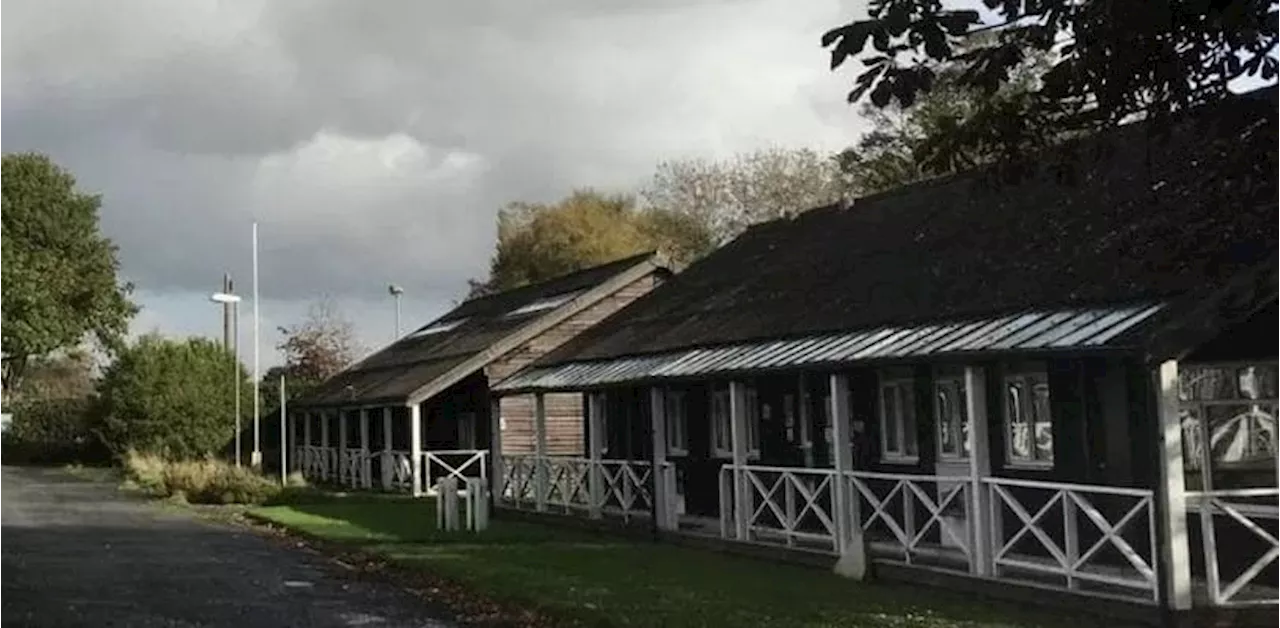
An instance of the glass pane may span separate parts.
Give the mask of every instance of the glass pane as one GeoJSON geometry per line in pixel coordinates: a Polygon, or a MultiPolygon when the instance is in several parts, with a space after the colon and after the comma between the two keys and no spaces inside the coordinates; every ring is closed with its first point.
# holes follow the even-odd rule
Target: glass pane
{"type": "Polygon", "coordinates": [[[1041,383],[1036,385],[1034,389],[1033,408],[1035,420],[1035,459],[1045,461],[1053,461],[1053,438],[1052,423],[1050,411],[1050,391],[1047,383],[1041,383]]]}
{"type": "Polygon", "coordinates": [[[960,429],[957,438],[959,439],[962,449],[962,455],[966,457],[969,455],[971,446],[969,433],[970,427],[970,423],[967,411],[967,395],[963,382],[956,382],[956,412],[959,418],[958,422],[960,429]]]}
{"type": "Polygon", "coordinates": [[[1030,458],[1031,449],[1030,434],[1023,413],[1023,394],[1024,388],[1022,382],[1018,380],[1009,380],[1006,387],[1006,411],[1005,415],[1007,428],[1008,452],[1011,459],[1020,460],[1026,460],[1030,458]]]}
{"type": "Polygon", "coordinates": [[[1210,439],[1214,466],[1236,466],[1270,462],[1276,454],[1276,409],[1274,405],[1258,404],[1214,405],[1205,407],[1211,432],[1210,439]]]}
{"type": "Polygon", "coordinates": [[[944,382],[937,385],[936,416],[939,428],[939,450],[942,454],[953,455],[957,453],[956,432],[954,424],[955,417],[952,405],[953,403],[950,383],[944,382]]]}
{"type": "Polygon", "coordinates": [[[909,383],[897,387],[901,393],[900,408],[902,413],[904,453],[909,456],[917,456],[917,444],[918,436],[916,430],[914,394],[909,383]]]}
{"type": "Polygon", "coordinates": [[[897,430],[898,425],[898,408],[897,389],[893,386],[884,386],[882,390],[883,405],[881,415],[881,424],[885,453],[901,453],[897,430]]]}

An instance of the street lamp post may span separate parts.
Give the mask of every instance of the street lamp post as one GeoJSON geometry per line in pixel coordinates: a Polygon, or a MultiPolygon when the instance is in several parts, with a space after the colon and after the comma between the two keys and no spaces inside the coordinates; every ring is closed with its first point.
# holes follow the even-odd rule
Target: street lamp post
{"type": "Polygon", "coordinates": [[[388,291],[393,297],[395,301],[395,335],[394,340],[398,340],[401,335],[401,296],[404,292],[403,288],[395,284],[388,285],[388,291]]]}
{"type": "Polygon", "coordinates": [[[232,314],[232,339],[234,394],[235,438],[235,464],[238,468],[241,464],[241,421],[240,368],[238,350],[238,305],[241,300],[241,296],[228,292],[220,292],[210,296],[210,301],[231,306],[232,314]]]}

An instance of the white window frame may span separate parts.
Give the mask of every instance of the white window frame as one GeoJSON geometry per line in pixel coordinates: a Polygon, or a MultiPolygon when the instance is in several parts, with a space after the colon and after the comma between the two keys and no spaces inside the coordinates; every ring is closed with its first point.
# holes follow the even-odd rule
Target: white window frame
{"type": "Polygon", "coordinates": [[[666,390],[663,395],[664,413],[666,424],[667,455],[676,456],[688,456],[688,425],[687,408],[685,402],[685,392],[678,390],[666,390]]]}
{"type": "Polygon", "coordinates": [[[1052,414],[1052,397],[1047,371],[1042,365],[1029,365],[1009,369],[1003,378],[1001,393],[1001,409],[1005,466],[1009,468],[1052,469],[1054,465],[1054,422],[1052,414]],[[1027,425],[1030,432],[1029,456],[1015,452],[1015,427],[1018,423],[1027,425]],[[1039,425],[1048,423],[1049,447],[1047,457],[1041,457],[1037,443],[1039,425]],[[1045,397],[1045,412],[1049,415],[1043,420],[1039,420],[1036,399],[1042,392],[1045,397]],[[1020,387],[1016,390],[1025,391],[1015,398],[1012,394],[1015,384],[1020,387]],[[1015,409],[1016,416],[1011,416],[1011,408],[1015,409]]]}
{"type": "Polygon", "coordinates": [[[472,450],[477,449],[477,414],[474,412],[464,412],[457,415],[457,423],[458,427],[457,436],[457,445],[458,449],[467,449],[472,450]]]}
{"type": "Polygon", "coordinates": [[[968,415],[967,394],[964,378],[957,376],[937,376],[934,381],[934,410],[938,455],[941,460],[962,461],[968,460],[972,450],[971,419],[968,415]],[[954,416],[943,407],[943,394],[948,389],[957,393],[957,397],[952,403],[959,403],[951,408],[957,411],[959,421],[953,421],[954,416]],[[958,444],[958,450],[950,452],[944,450],[944,432],[952,431],[952,441],[958,444]]]}
{"type": "MultiPolygon", "coordinates": [[[[710,413],[712,432],[712,455],[716,458],[733,458],[731,402],[729,388],[714,388],[711,393],[710,413]]],[[[747,459],[756,459],[760,458],[759,443],[759,427],[758,394],[754,387],[748,386],[745,393],[748,452],[747,459]]]]}
{"type": "Polygon", "coordinates": [[[878,389],[879,405],[877,412],[879,419],[881,461],[893,463],[916,463],[919,459],[919,418],[916,405],[914,378],[901,376],[886,376],[882,372],[878,389]],[[885,394],[888,389],[902,391],[898,400],[906,402],[895,404],[897,411],[892,418],[886,414],[885,394]],[[904,409],[909,407],[913,418],[911,429],[907,429],[904,409]],[[891,450],[888,436],[891,429],[896,437],[897,447],[891,450]],[[914,445],[914,453],[909,453],[907,445],[908,441],[914,445]]]}

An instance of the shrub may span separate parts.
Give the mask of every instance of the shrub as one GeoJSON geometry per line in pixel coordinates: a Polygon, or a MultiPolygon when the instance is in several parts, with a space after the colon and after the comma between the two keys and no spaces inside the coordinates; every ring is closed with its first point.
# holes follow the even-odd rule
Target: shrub
{"type": "Polygon", "coordinates": [[[90,401],[87,397],[22,401],[6,411],[12,413],[12,421],[3,434],[3,455],[7,463],[31,464],[104,463],[110,460],[109,453],[93,429],[90,401]]]}
{"type": "MultiPolygon", "coordinates": [[[[148,335],[121,352],[117,360],[105,373],[99,388],[102,441],[113,451],[122,454],[127,450],[159,455],[171,460],[198,459],[220,450],[234,435],[235,416],[229,410],[234,404],[234,377],[245,378],[244,370],[222,346],[204,339],[177,341],[148,335]]],[[[251,386],[243,381],[240,391],[247,396],[252,394],[251,386]]],[[[242,409],[252,408],[251,400],[241,403],[242,409]]]]}
{"type": "Polygon", "coordinates": [[[183,461],[167,461],[155,455],[130,452],[123,459],[126,476],[136,488],[150,495],[201,504],[262,504],[274,497],[281,491],[278,485],[248,468],[238,468],[228,462],[211,458],[183,461]]]}

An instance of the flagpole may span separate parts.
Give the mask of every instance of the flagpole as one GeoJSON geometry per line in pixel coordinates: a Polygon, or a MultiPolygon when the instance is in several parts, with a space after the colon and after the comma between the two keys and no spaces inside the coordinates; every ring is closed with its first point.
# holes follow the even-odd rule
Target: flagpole
{"type": "Polygon", "coordinates": [[[260,398],[261,394],[260,385],[260,363],[259,356],[260,350],[259,331],[260,313],[258,225],[256,221],[252,224],[252,250],[253,314],[253,381],[254,385],[253,406],[254,448],[252,454],[251,465],[257,469],[261,469],[260,431],[260,398]]]}

